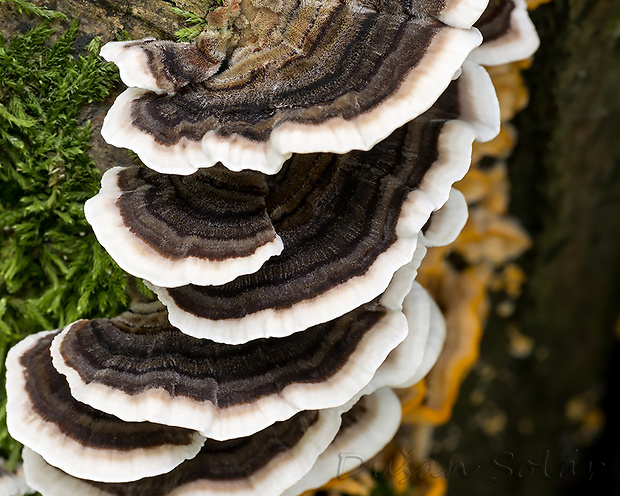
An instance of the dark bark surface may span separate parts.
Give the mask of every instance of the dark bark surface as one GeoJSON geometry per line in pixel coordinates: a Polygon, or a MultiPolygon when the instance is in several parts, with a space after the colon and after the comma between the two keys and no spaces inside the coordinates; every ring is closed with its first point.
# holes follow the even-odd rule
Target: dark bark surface
{"type": "Polygon", "coordinates": [[[617,320],[620,309],[620,100],[620,3],[588,0],[556,0],[531,13],[541,38],[541,47],[525,77],[531,93],[531,105],[517,117],[519,144],[509,164],[512,190],[512,210],[533,236],[533,248],[521,261],[529,279],[516,316],[511,322],[492,315],[482,343],[481,360],[464,385],[452,423],[437,432],[438,439],[458,438],[457,450],[441,449],[435,456],[444,463],[464,461],[470,471],[480,464],[480,469],[467,478],[454,472],[449,478],[450,495],[476,494],[480,496],[500,494],[528,495],[591,494],[618,494],[619,451],[618,408],[613,399],[619,393],[617,320]],[[530,358],[519,359],[508,356],[507,326],[515,324],[537,344],[530,358]],[[479,419],[496,417],[506,422],[505,428],[491,436],[483,433],[479,419]],[[487,400],[480,405],[473,405],[472,392],[484,389],[487,400]],[[607,420],[603,432],[595,435],[596,420],[604,411],[607,420]]]}

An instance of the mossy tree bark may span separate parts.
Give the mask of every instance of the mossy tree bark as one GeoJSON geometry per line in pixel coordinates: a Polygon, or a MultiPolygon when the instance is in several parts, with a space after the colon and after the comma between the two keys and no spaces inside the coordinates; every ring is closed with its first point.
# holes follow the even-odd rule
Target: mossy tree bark
{"type": "MultiPolygon", "coordinates": [[[[207,0],[59,0],[34,0],[35,5],[61,12],[71,19],[78,17],[80,21],[80,33],[78,39],[78,48],[89,43],[91,39],[97,36],[101,37],[103,42],[113,41],[116,35],[124,31],[133,39],[148,37],[167,38],[171,39],[174,31],[183,26],[183,19],[171,11],[170,7],[176,7],[199,14],[206,11],[211,3],[207,0]]],[[[5,35],[16,29],[21,31],[31,23],[18,14],[15,6],[9,3],[0,6],[0,28],[5,35]]],[[[39,21],[32,18],[32,25],[39,21]]]]}
{"type": "MultiPolygon", "coordinates": [[[[70,19],[79,18],[79,30],[75,45],[76,52],[82,52],[94,37],[100,37],[103,43],[116,40],[118,36],[131,39],[151,37],[162,39],[173,39],[173,33],[184,26],[184,19],[172,11],[173,6],[200,15],[205,15],[216,0],[33,0],[35,5],[63,13],[70,19]]],[[[126,87],[120,83],[116,91],[107,101],[87,106],[84,110],[81,118],[91,120],[94,129],[91,154],[100,169],[105,170],[116,165],[132,165],[134,161],[128,151],[114,148],[106,144],[101,137],[99,132],[106,112],[118,94],[126,87]]],[[[23,32],[39,24],[42,19],[20,15],[16,6],[11,3],[0,3],[0,33],[8,40],[14,33],[23,32]]],[[[65,30],[71,21],[54,21],[65,30]]]]}

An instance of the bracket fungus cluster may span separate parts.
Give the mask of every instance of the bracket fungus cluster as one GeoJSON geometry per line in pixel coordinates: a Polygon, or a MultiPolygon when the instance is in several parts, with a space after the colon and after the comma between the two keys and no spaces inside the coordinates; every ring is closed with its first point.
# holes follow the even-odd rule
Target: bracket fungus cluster
{"type": "Polygon", "coordinates": [[[7,360],[7,420],[12,435],[25,445],[24,468],[29,485],[45,495],[296,495],[323,484],[338,475],[338,452],[355,451],[360,463],[376,454],[393,436],[401,420],[401,405],[392,389],[414,385],[429,372],[441,352],[446,332],[440,309],[414,278],[427,247],[451,243],[465,223],[468,211],[462,195],[451,187],[469,168],[472,142],[492,139],[499,130],[499,110],[492,82],[483,68],[467,57],[483,40],[474,26],[488,0],[282,0],[231,0],[208,15],[212,26],[191,43],[148,40],[108,43],[100,53],[119,67],[122,79],[129,87],[110,108],[101,133],[109,143],[134,150],[147,166],[113,167],[104,174],[100,193],[86,203],[85,214],[100,242],[123,269],[147,282],[160,301],[136,306],[117,317],[76,321],[63,329],[32,335],[12,349],[7,360]]]}
{"type": "MultiPolygon", "coordinates": [[[[488,9],[475,25],[483,34],[485,41],[470,57],[486,64],[498,96],[502,126],[499,135],[490,142],[473,145],[472,170],[455,186],[463,192],[469,206],[469,219],[455,243],[429,250],[418,271],[418,281],[426,287],[441,306],[446,323],[446,338],[440,356],[426,377],[415,385],[399,393],[403,406],[401,435],[382,452],[372,467],[383,467],[389,461],[391,467],[404,467],[388,474],[388,482],[397,494],[412,492],[429,495],[445,493],[448,480],[439,461],[431,458],[431,453],[453,452],[454,448],[441,441],[442,436],[433,434],[435,428],[450,421],[461,383],[478,358],[480,341],[489,312],[493,311],[504,318],[509,318],[525,276],[514,260],[530,247],[529,237],[517,220],[508,214],[509,191],[505,160],[515,146],[516,132],[509,122],[527,103],[527,93],[520,72],[529,66],[529,61],[517,60],[529,58],[538,47],[538,38],[522,3],[505,0],[501,2],[490,2],[488,9]],[[432,467],[437,477],[419,478],[402,477],[402,469],[432,467]]],[[[346,481],[332,481],[327,495],[361,492],[356,487],[368,486],[369,466],[363,471],[356,471],[355,477],[346,481]]],[[[502,429],[500,422],[488,422],[482,415],[475,423],[488,435],[502,429]]],[[[527,353],[527,339],[510,326],[516,335],[511,353],[527,353]]],[[[483,389],[476,388],[471,396],[472,401],[483,389]]]]}

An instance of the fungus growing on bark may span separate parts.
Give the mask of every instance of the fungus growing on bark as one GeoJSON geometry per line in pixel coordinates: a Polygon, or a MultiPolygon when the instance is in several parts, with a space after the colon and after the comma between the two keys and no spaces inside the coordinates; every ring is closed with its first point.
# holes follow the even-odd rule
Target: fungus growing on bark
{"type": "Polygon", "coordinates": [[[400,424],[401,416],[401,404],[395,393],[389,388],[383,388],[370,395],[364,396],[348,411],[343,414],[341,427],[331,444],[318,458],[311,471],[306,474],[300,481],[282,493],[282,496],[297,496],[307,490],[318,488],[336,477],[340,476],[366,462],[380,451],[394,436],[400,424]]]}
{"type": "Polygon", "coordinates": [[[131,482],[108,484],[72,477],[62,471],[47,464],[44,459],[31,450],[24,450],[24,469],[32,487],[45,492],[45,496],[65,496],[69,494],[83,494],[89,496],[168,496],[189,496],[199,494],[203,496],[232,495],[255,496],[278,496],[286,489],[294,484],[310,471],[320,454],[324,452],[337,434],[341,424],[342,408],[315,411],[303,411],[286,421],[276,423],[251,436],[223,441],[207,440],[201,450],[194,458],[183,463],[168,473],[131,482]]]}
{"type": "MultiPolygon", "coordinates": [[[[161,58],[149,57],[149,41],[133,45],[104,46],[103,54],[120,66],[124,79],[137,87],[126,90],[115,102],[104,122],[102,134],[110,144],[133,149],[148,167],[162,173],[190,174],[201,167],[208,167],[220,162],[231,170],[252,169],[274,174],[292,153],[332,152],[339,153],[369,149],[396,129],[425,111],[442,93],[467,56],[482,41],[479,31],[469,28],[486,5],[487,0],[422,1],[404,4],[395,0],[385,2],[341,0],[300,2],[288,0],[280,2],[240,2],[241,13],[250,19],[259,8],[264,14],[263,23],[249,23],[239,31],[239,43],[229,59],[225,70],[205,80],[191,81],[191,71],[181,71],[183,84],[188,77],[192,83],[180,88],[173,82],[174,94],[155,94],[168,83],[168,76],[160,85],[161,58]],[[125,61],[126,46],[146,55],[148,64],[137,64],[138,76],[131,74],[135,67],[125,61]],[[460,26],[453,28],[428,14],[460,26]]],[[[166,60],[174,61],[193,49],[180,44],[155,45],[166,52],[166,60]]],[[[218,44],[213,54],[206,55],[208,59],[219,59],[221,49],[218,44]]]]}
{"type": "MultiPolygon", "coordinates": [[[[284,249],[278,257],[272,257],[255,273],[240,276],[232,282],[218,286],[189,285],[171,288],[152,286],[160,300],[169,308],[171,324],[190,335],[235,344],[262,337],[277,337],[287,335],[338,317],[384,292],[395,272],[412,259],[418,235],[432,212],[447,202],[451,184],[462,177],[468,167],[472,141],[477,137],[487,139],[496,134],[499,124],[497,103],[490,80],[482,67],[467,62],[462,74],[441,97],[431,110],[395,132],[368,152],[352,152],[342,156],[323,154],[294,156],[281,173],[268,178],[267,210],[275,230],[283,239],[284,249]]],[[[400,294],[395,302],[384,302],[388,307],[399,306],[405,294],[400,294]]]]}
{"type": "Polygon", "coordinates": [[[540,41],[535,28],[529,16],[525,0],[505,0],[495,1],[490,1],[487,8],[475,25],[483,35],[483,43],[471,53],[470,59],[478,63],[491,66],[509,63],[528,58],[538,49],[540,41]]]}
{"type": "Polygon", "coordinates": [[[178,43],[150,38],[132,41],[111,42],[102,47],[100,54],[104,59],[115,62],[119,69],[121,78],[127,86],[141,88],[161,94],[173,94],[190,83],[197,84],[205,82],[218,71],[226,56],[227,46],[230,38],[214,31],[205,31],[192,43],[178,43]]]}
{"type": "Polygon", "coordinates": [[[252,171],[232,173],[221,167],[202,170],[190,176],[161,175],[143,167],[114,168],[107,171],[102,178],[102,188],[97,195],[86,202],[85,214],[99,241],[121,267],[133,275],[147,279],[154,284],[171,287],[189,284],[223,284],[231,281],[239,275],[256,272],[269,257],[282,253],[282,241],[274,230],[266,210],[265,197],[268,192],[264,176],[252,171]]]}
{"type": "Polygon", "coordinates": [[[12,437],[39,453],[51,464],[74,476],[108,482],[128,481],[168,472],[185,460],[194,457],[206,440],[196,432],[182,428],[146,423],[128,423],[78,402],[71,396],[69,387],[64,378],[54,369],[49,351],[50,343],[59,331],[45,331],[27,337],[11,349],[7,358],[7,426],[12,437]]]}
{"type": "MultiPolygon", "coordinates": [[[[387,385],[395,386],[408,380],[422,362],[429,333],[430,320],[428,295],[415,283],[403,306],[404,312],[387,309],[377,302],[366,304],[335,321],[322,324],[293,336],[256,340],[236,346],[216,343],[187,336],[169,324],[165,310],[159,303],[148,304],[115,318],[76,322],[68,326],[52,343],[51,352],[55,368],[66,376],[73,396],[78,400],[127,421],[147,421],[195,429],[205,436],[219,440],[251,434],[277,421],[286,419],[301,410],[334,407],[346,403],[373,379],[373,389],[387,385]],[[372,376],[380,366],[382,382],[372,376]],[[404,338],[406,343],[393,350],[404,338]]],[[[461,229],[442,210],[454,211],[453,203],[465,207],[454,192],[445,206],[433,215],[426,228],[427,232],[447,232],[461,229]]]]}
{"type": "Polygon", "coordinates": [[[148,307],[143,314],[128,312],[114,319],[83,320],[70,325],[52,342],[53,365],[66,376],[73,396],[78,400],[127,421],[146,421],[198,430],[205,437],[221,440],[250,435],[278,421],[288,419],[301,410],[319,409],[339,406],[347,402],[368,384],[389,353],[406,337],[408,330],[407,320],[402,312],[388,310],[374,301],[334,321],[318,325],[294,336],[257,340],[235,346],[216,343],[187,336],[168,323],[165,311],[153,312],[148,307]]]}
{"type": "MultiPolygon", "coordinates": [[[[329,449],[346,403],[383,387],[404,387],[421,380],[436,361],[445,339],[445,324],[437,307],[412,279],[426,247],[451,241],[467,216],[462,197],[449,189],[467,170],[473,139],[489,140],[499,129],[498,109],[491,83],[483,68],[462,60],[480,40],[475,30],[469,29],[486,4],[485,0],[413,0],[241,1],[243,14],[251,17],[252,9],[268,11],[272,24],[262,28],[251,23],[204,34],[192,45],[151,40],[108,44],[101,53],[117,64],[127,85],[136,86],[120,96],[106,120],[104,133],[113,144],[130,145],[154,170],[182,175],[168,178],[139,166],[107,172],[100,192],[85,208],[100,241],[126,270],[153,283],[159,298],[169,307],[171,325],[163,311],[73,323],[52,341],[52,361],[48,350],[55,333],[36,336],[22,344],[23,356],[11,358],[13,372],[22,382],[37,381],[25,396],[12,392],[14,401],[34,411],[41,408],[33,398],[55,388],[44,411],[14,431],[60,469],[51,467],[28,448],[24,454],[33,485],[47,495],[288,495],[320,484],[338,473],[335,458],[343,449],[360,452],[360,461],[368,459],[392,437],[400,418],[400,404],[389,389],[364,398],[345,417],[343,429],[329,449]],[[139,419],[198,430],[211,438],[193,459],[188,446],[165,447],[176,459],[166,467],[141,460],[160,475],[132,482],[109,484],[81,481],[61,472],[79,475],[58,458],[82,458],[82,451],[49,447],[59,424],[51,421],[57,410],[72,410],[92,424],[122,424],[121,433],[94,445],[124,441],[133,426],[185,437],[192,450],[204,441],[197,433],[164,425],[136,423],[139,419]],[[46,428],[47,441],[35,442],[33,425],[46,428]],[[430,110],[406,125],[447,88],[430,110]],[[341,156],[316,152],[363,150],[341,156]]],[[[100,472],[112,473],[116,482],[120,457],[110,465],[89,459],[95,473],[80,469],[79,477],[102,480],[100,472]]],[[[127,482],[145,475],[122,476],[127,482]]]]}
{"type": "MultiPolygon", "coordinates": [[[[182,395],[190,391],[197,395],[204,394],[207,388],[196,379],[196,362],[204,363],[204,343],[172,329],[173,339],[167,340],[162,334],[172,331],[159,304],[146,305],[143,314],[131,312],[111,320],[79,321],[71,325],[60,335],[58,331],[46,332],[31,336],[12,349],[8,360],[9,378],[12,385],[9,394],[9,422],[13,435],[60,469],[76,477],[113,483],[136,480],[150,475],[166,473],[181,461],[177,459],[180,449],[174,454],[175,446],[164,446],[162,450],[176,460],[170,468],[155,455],[154,459],[143,456],[162,431],[171,430],[164,436],[169,444],[178,444],[173,438],[178,434],[190,440],[198,439],[196,451],[204,439],[192,432],[157,424],[125,422],[93,408],[100,405],[91,399],[100,396],[104,398],[103,404],[118,404],[118,398],[105,396],[100,388],[95,388],[95,396],[85,399],[75,392],[82,386],[70,387],[52,366],[56,365],[63,373],[67,373],[67,361],[74,365],[95,364],[97,354],[106,348],[98,345],[98,341],[107,340],[108,349],[116,352],[102,359],[108,365],[92,373],[100,385],[111,386],[121,389],[123,362],[128,364],[127,375],[132,376],[125,384],[132,386],[148,383],[155,378],[159,392],[140,404],[143,411],[172,410],[174,415],[183,415],[163,402],[158,403],[164,390],[182,395]],[[183,348],[185,344],[195,364],[186,367],[188,381],[179,381],[179,371],[183,366],[175,369],[167,381],[161,364],[169,363],[179,365],[183,358],[183,348]],[[31,420],[16,416],[17,411],[33,411],[31,420]],[[139,342],[134,350],[130,341],[137,337],[146,345],[141,352],[139,342]],[[50,342],[55,339],[56,343],[53,362],[49,354],[50,342]],[[79,456],[85,467],[67,461],[79,456]],[[73,344],[63,356],[63,343],[73,344]],[[48,431],[42,440],[37,439],[41,429],[48,431]],[[148,371],[148,359],[153,357],[152,372],[148,371]],[[69,428],[64,425],[67,417],[74,420],[69,428]],[[58,437],[59,431],[68,431],[69,437],[58,437]],[[129,440],[136,436],[142,444],[137,445],[129,440]],[[89,404],[78,403],[72,395],[89,404]],[[158,305],[160,309],[153,312],[152,305],[158,305]],[[183,382],[188,382],[187,390],[183,390],[183,382]],[[163,350],[173,349],[167,356],[163,350]],[[106,385],[106,375],[112,381],[106,385]],[[110,431],[118,433],[109,436],[110,431]]],[[[390,351],[406,334],[398,329],[398,319],[375,333],[382,338],[376,342],[363,342],[359,345],[371,353],[354,356],[358,368],[352,370],[348,363],[335,365],[338,374],[347,375],[333,390],[323,394],[335,404],[351,403],[363,394],[368,394],[385,385],[396,386],[418,368],[411,365],[411,357],[416,356],[416,363],[423,353],[418,350],[414,353],[414,348],[422,348],[427,352],[429,339],[425,338],[433,327],[428,312],[429,301],[425,293],[416,285],[403,305],[408,329],[407,345],[400,351],[390,351]],[[381,350],[382,345],[392,326],[396,328],[395,339],[381,350]],[[346,395],[334,402],[339,387],[347,390],[346,395]],[[358,384],[349,390],[351,383],[358,384]],[[409,367],[403,367],[406,359],[409,367]],[[418,340],[417,334],[424,336],[418,340]],[[363,386],[372,378],[370,384],[363,386]]],[[[218,356],[217,365],[222,376],[239,369],[233,365],[242,359],[244,372],[238,380],[229,380],[232,384],[247,381],[252,389],[264,390],[265,385],[286,390],[287,371],[299,374],[299,367],[283,366],[284,374],[279,378],[272,375],[264,385],[256,384],[256,373],[246,370],[250,353],[245,348],[260,348],[261,342],[289,341],[293,338],[256,341],[238,346],[228,346],[232,358],[229,370],[222,366],[223,350],[227,345],[211,344],[213,355],[218,356]]],[[[303,472],[298,470],[286,484],[292,484],[310,469],[314,460],[333,438],[339,424],[339,420],[320,435],[321,443],[314,438],[309,444],[314,450],[309,463],[305,458],[301,463],[296,455],[286,455],[286,459],[296,467],[304,466],[303,472]]],[[[260,494],[265,494],[265,487],[272,487],[274,474],[282,468],[277,464],[278,470],[265,476],[270,482],[264,487],[246,473],[233,483],[229,481],[222,485],[204,480],[205,469],[201,469],[201,480],[192,482],[215,494],[238,486],[262,488],[260,494]]],[[[338,345],[321,349],[321,345],[330,344],[330,340],[338,340],[338,333],[331,328],[328,337],[321,335],[308,345],[311,349],[319,348],[315,355],[333,360],[338,357],[333,348],[347,348],[343,345],[355,335],[349,326],[342,335],[347,338],[338,345]]],[[[211,456],[209,465],[213,465],[214,451],[221,457],[223,446],[236,446],[240,441],[222,441],[222,445],[210,439],[207,446],[195,459],[182,465],[187,466],[211,456]]],[[[263,425],[271,426],[252,436],[266,436],[280,425],[298,422],[300,418],[313,413],[293,411],[289,420],[274,424],[275,416],[263,425]]],[[[279,347],[289,351],[279,355],[299,365],[300,359],[289,354],[305,339],[313,338],[311,329],[295,336],[295,347],[288,344],[279,347]]],[[[330,381],[313,387],[313,381],[324,381],[325,377],[312,373],[309,383],[301,384],[299,398],[306,398],[312,387],[323,388],[330,381]]],[[[252,423],[245,417],[244,422],[226,426],[229,430],[221,440],[245,435],[243,424],[252,423]]],[[[384,309],[377,312],[381,307],[377,303],[360,307],[359,312],[370,311],[372,322],[391,312],[384,309]]],[[[257,410],[279,409],[291,402],[291,397],[286,397],[286,401],[277,405],[263,405],[252,394],[248,400],[257,410]]],[[[267,348],[258,354],[256,361],[263,368],[271,356],[278,354],[267,348]]],[[[318,415],[339,418],[340,413],[349,407],[345,405],[332,410],[320,410],[318,415]]],[[[426,228],[433,231],[435,223],[445,223],[445,217],[437,213],[426,228]]],[[[163,478],[178,481],[183,469],[178,467],[163,478]]],[[[344,322],[354,326],[365,320],[359,315],[354,315],[344,322]]],[[[103,487],[142,487],[152,488],[152,481],[143,486],[137,481],[136,486],[115,484],[103,487]]],[[[195,454],[193,443],[190,448],[185,447],[184,458],[192,458],[195,454]]],[[[235,391],[228,385],[218,384],[215,389],[232,391],[233,398],[235,391]]],[[[225,397],[219,397],[212,403],[225,404],[225,397]]],[[[310,362],[306,347],[299,352],[310,362]]],[[[251,441],[250,444],[262,446],[270,443],[251,441]]],[[[153,419],[170,424],[177,420],[159,419],[153,419]]],[[[392,315],[400,315],[400,320],[406,320],[399,312],[392,311],[392,315]]],[[[255,426],[247,431],[254,432],[260,428],[255,426]]],[[[135,395],[136,389],[124,391],[135,395]]],[[[71,372],[75,378],[81,374],[71,372]]],[[[226,479],[219,474],[215,478],[226,479]]],[[[279,491],[288,486],[277,487],[279,491]]],[[[235,465],[226,461],[227,466],[235,465]]],[[[263,481],[262,474],[257,480],[263,481]]],[[[275,438],[282,439],[278,433],[275,438]]]]}
{"type": "Polygon", "coordinates": [[[452,187],[449,199],[442,208],[433,213],[430,221],[420,234],[420,241],[427,247],[445,246],[453,242],[457,237],[467,222],[468,214],[467,203],[462,193],[452,187]]]}

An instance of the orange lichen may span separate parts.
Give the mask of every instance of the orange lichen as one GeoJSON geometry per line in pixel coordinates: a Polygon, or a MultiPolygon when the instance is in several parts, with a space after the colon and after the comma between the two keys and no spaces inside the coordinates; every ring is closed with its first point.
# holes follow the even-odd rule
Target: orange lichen
{"type": "Polygon", "coordinates": [[[570,423],[575,424],[577,428],[573,435],[575,443],[579,446],[589,446],[600,433],[604,427],[606,422],[606,418],[604,410],[599,405],[601,400],[600,393],[592,389],[590,389],[572,397],[568,400],[565,406],[565,417],[570,423]]]}
{"type": "Polygon", "coordinates": [[[497,162],[491,168],[481,169],[477,167],[473,167],[463,180],[454,186],[461,191],[470,205],[483,203],[483,208],[502,215],[506,213],[508,198],[507,172],[505,163],[501,162],[497,162]],[[473,179],[474,184],[470,183],[473,179]],[[471,186],[477,186],[477,189],[471,186]]]}
{"type": "Polygon", "coordinates": [[[424,379],[411,387],[403,390],[398,391],[402,406],[403,421],[405,421],[407,416],[411,411],[415,411],[420,405],[426,396],[426,383],[424,379]]]}
{"type": "Polygon", "coordinates": [[[491,181],[486,172],[477,168],[472,168],[465,176],[462,180],[455,184],[455,187],[462,192],[469,204],[476,203],[483,200],[489,193],[492,186],[491,181]]]}
{"type": "Polygon", "coordinates": [[[425,496],[440,496],[445,494],[447,490],[447,481],[445,477],[441,476],[442,477],[429,478],[422,482],[420,489],[421,493],[425,496]]]}
{"type": "Polygon", "coordinates": [[[475,264],[487,262],[497,266],[516,257],[525,251],[531,244],[530,238],[521,226],[513,219],[499,216],[485,210],[477,210],[472,212],[460,238],[455,241],[454,248],[468,263],[475,264]]]}
{"type": "MultiPolygon", "coordinates": [[[[461,273],[448,266],[439,285],[439,293],[435,295],[440,306],[444,310],[447,327],[447,335],[444,350],[426,379],[427,393],[424,403],[418,408],[408,413],[407,421],[437,424],[445,423],[451,416],[452,408],[457,397],[460,384],[477,358],[479,351],[479,340],[482,333],[483,323],[488,313],[488,306],[486,289],[491,276],[490,270],[482,265],[468,268],[461,273]]],[[[424,267],[420,271],[420,279],[424,281],[424,267]]]]}
{"type": "Polygon", "coordinates": [[[429,459],[423,460],[412,459],[401,454],[401,459],[395,463],[395,467],[401,467],[398,462],[404,464],[404,469],[398,471],[392,479],[392,486],[395,494],[404,496],[410,494],[411,485],[415,484],[416,490],[416,495],[423,496],[440,496],[446,493],[447,487],[447,480],[442,474],[444,469],[434,460],[429,459]]]}
{"type": "MultiPolygon", "coordinates": [[[[487,157],[502,159],[506,159],[512,151],[517,141],[517,132],[514,126],[509,123],[503,123],[499,133],[494,139],[485,143],[474,143],[472,151],[472,163],[477,164],[482,158],[487,157]]],[[[466,181],[470,171],[461,182],[466,181]]],[[[476,170],[475,165],[472,170],[476,170]]],[[[458,189],[461,189],[459,185],[458,189]]],[[[461,190],[464,194],[466,193],[461,190]]]]}
{"type": "MultiPolygon", "coordinates": [[[[367,494],[374,485],[374,480],[369,471],[365,469],[356,470],[355,474],[351,474],[347,473],[333,479],[322,487],[320,491],[324,491],[329,495],[338,495],[343,493],[348,494],[367,494]]],[[[301,495],[304,496],[314,495],[315,491],[307,491],[301,495]]]]}
{"type": "Polygon", "coordinates": [[[521,293],[524,282],[525,284],[526,276],[522,268],[514,263],[509,263],[503,268],[501,272],[494,277],[492,287],[492,291],[504,291],[510,298],[517,298],[521,293]]]}
{"type": "Polygon", "coordinates": [[[553,0],[526,0],[527,5],[530,10],[536,9],[538,7],[543,4],[549,3],[553,0]]]}
{"type": "Polygon", "coordinates": [[[489,181],[491,188],[486,196],[481,202],[481,208],[475,209],[486,211],[500,215],[507,215],[509,196],[509,188],[507,174],[507,168],[505,162],[499,162],[487,170],[489,181]]]}
{"type": "Polygon", "coordinates": [[[500,114],[502,122],[512,120],[515,114],[527,106],[529,98],[529,94],[522,77],[521,72],[523,68],[520,62],[513,63],[490,67],[487,68],[495,87],[500,106],[500,114]]]}

